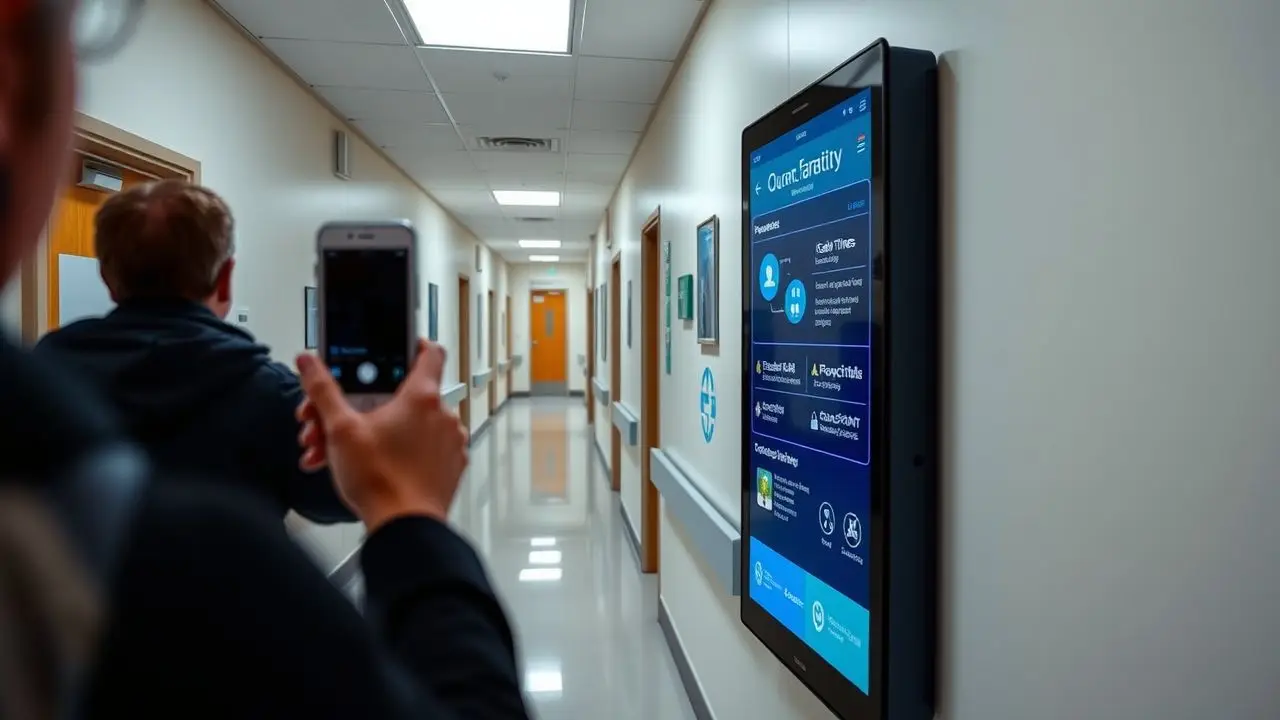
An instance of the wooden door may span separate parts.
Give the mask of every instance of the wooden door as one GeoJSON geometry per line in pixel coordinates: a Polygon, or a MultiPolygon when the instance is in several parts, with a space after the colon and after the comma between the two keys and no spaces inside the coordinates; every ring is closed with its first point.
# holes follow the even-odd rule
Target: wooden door
{"type": "Polygon", "coordinates": [[[566,390],[567,376],[567,333],[565,292],[560,290],[533,291],[530,300],[531,375],[531,392],[535,394],[561,394],[566,390]]]}
{"type": "Polygon", "coordinates": [[[457,353],[459,364],[459,380],[467,385],[467,392],[459,407],[459,415],[465,427],[471,430],[470,415],[470,399],[472,392],[471,362],[472,350],[470,328],[469,279],[465,277],[460,277],[458,291],[458,331],[459,343],[457,353]]]}
{"type": "Polygon", "coordinates": [[[642,233],[641,342],[641,442],[640,447],[641,469],[641,568],[643,572],[657,572],[659,567],[659,493],[650,479],[651,449],[661,448],[660,425],[660,364],[663,360],[663,293],[661,268],[662,260],[660,214],[656,210],[646,224],[642,233]]]}
{"type": "MultiPolygon", "coordinates": [[[[61,326],[60,256],[65,255],[84,258],[95,258],[94,222],[97,211],[112,196],[112,192],[77,186],[85,157],[77,153],[73,159],[69,184],[58,200],[50,220],[49,239],[47,245],[47,280],[46,284],[47,318],[46,330],[52,330],[61,326]]],[[[115,168],[123,174],[124,190],[154,179],[125,168],[115,168]]]]}
{"type": "MultiPolygon", "coordinates": [[[[621,280],[620,257],[613,259],[609,288],[608,309],[608,334],[610,370],[609,396],[611,403],[621,401],[621,320],[622,316],[621,299],[621,280]]],[[[621,433],[617,426],[612,423],[612,408],[606,408],[606,422],[610,423],[612,490],[621,491],[621,433]]]]}
{"type": "Polygon", "coordinates": [[[512,381],[513,373],[513,368],[511,363],[512,349],[512,321],[513,323],[511,296],[507,294],[505,304],[504,351],[503,356],[508,362],[505,381],[507,397],[510,397],[513,390],[513,385],[512,381]]]}
{"type": "Polygon", "coordinates": [[[488,405],[490,417],[497,411],[497,389],[498,373],[496,359],[498,355],[496,348],[497,344],[497,309],[494,301],[495,295],[493,291],[488,290],[487,317],[488,328],[487,359],[486,365],[489,371],[488,390],[488,405]]]}

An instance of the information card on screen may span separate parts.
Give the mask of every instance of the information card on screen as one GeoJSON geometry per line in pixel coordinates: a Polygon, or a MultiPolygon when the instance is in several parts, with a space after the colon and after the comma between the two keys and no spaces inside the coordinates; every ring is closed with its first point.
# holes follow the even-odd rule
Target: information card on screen
{"type": "Polygon", "coordinates": [[[749,470],[756,479],[755,503],[750,506],[749,597],[866,694],[870,683],[871,372],[872,316],[871,95],[867,89],[750,153],[749,256],[755,281],[750,310],[749,470]]]}

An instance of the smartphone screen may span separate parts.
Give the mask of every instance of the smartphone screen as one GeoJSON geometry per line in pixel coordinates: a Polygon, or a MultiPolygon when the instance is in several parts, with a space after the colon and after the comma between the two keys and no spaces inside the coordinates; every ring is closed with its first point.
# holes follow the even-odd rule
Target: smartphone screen
{"type": "Polygon", "coordinates": [[[394,392],[406,374],[410,360],[409,355],[410,272],[408,251],[404,249],[349,248],[323,250],[323,304],[325,335],[325,359],[333,375],[345,392],[355,394],[389,394],[394,392]]]}

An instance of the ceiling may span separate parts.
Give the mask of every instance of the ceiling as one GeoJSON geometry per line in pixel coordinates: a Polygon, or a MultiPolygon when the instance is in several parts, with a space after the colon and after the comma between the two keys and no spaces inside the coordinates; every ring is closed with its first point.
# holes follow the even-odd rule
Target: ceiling
{"type": "Polygon", "coordinates": [[[576,0],[571,55],[546,55],[413,47],[411,27],[402,32],[393,10],[399,0],[216,0],[216,4],[255,37],[495,251],[511,262],[527,262],[530,254],[558,254],[563,262],[586,261],[589,242],[703,4],[695,0],[576,0]],[[499,207],[490,191],[512,189],[561,191],[561,207],[499,207]],[[477,137],[525,136],[558,142],[557,150],[478,150],[477,137]],[[561,250],[522,250],[519,239],[562,240],[561,250]]]}

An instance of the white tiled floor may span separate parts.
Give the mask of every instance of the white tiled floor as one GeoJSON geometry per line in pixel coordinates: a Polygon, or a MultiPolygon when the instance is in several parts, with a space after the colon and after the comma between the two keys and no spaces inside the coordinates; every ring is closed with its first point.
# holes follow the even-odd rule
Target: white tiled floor
{"type": "Polygon", "coordinates": [[[482,553],[515,627],[526,689],[541,720],[693,720],[694,716],[656,620],[656,576],[643,576],[624,534],[616,495],[609,489],[607,475],[593,448],[582,400],[576,399],[519,399],[510,401],[472,448],[471,467],[455,502],[454,521],[482,553]]]}

